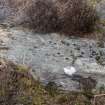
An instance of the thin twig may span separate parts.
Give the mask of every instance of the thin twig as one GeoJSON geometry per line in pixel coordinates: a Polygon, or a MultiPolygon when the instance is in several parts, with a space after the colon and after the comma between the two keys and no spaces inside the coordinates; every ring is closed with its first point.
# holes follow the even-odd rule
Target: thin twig
{"type": "Polygon", "coordinates": [[[105,94],[97,94],[99,95],[94,95],[94,97],[96,97],[105,96],[105,94]]]}
{"type": "Polygon", "coordinates": [[[96,101],[96,99],[95,101],[96,97],[98,97],[105,96],[105,94],[97,94],[99,95],[94,95],[94,99],[93,100],[92,105],[95,105],[96,101]]]}

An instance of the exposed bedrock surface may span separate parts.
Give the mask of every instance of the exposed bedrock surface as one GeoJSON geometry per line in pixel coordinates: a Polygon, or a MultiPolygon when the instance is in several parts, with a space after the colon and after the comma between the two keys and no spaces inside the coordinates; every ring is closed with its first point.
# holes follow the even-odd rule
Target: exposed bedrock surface
{"type": "Polygon", "coordinates": [[[4,57],[21,64],[25,64],[33,68],[32,73],[35,77],[39,77],[42,82],[46,84],[46,83],[54,81],[64,89],[71,90],[76,90],[80,87],[79,86],[80,79],[91,77],[97,81],[97,87],[102,85],[105,84],[105,44],[104,42],[102,47],[97,41],[84,38],[70,37],[72,38],[65,37],[58,34],[53,33],[51,34],[44,34],[46,35],[34,33],[26,29],[20,28],[6,28],[2,26],[0,28],[0,57],[4,57]],[[64,68],[69,67],[70,67],[73,66],[76,70],[76,74],[75,72],[74,76],[69,76],[64,73],[64,68]]]}

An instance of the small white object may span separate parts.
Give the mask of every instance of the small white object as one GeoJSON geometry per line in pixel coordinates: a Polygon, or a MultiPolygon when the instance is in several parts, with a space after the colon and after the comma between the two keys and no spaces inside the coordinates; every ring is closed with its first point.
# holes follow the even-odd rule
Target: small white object
{"type": "Polygon", "coordinates": [[[67,75],[72,76],[76,71],[76,69],[72,66],[70,67],[65,67],[64,69],[64,73],[67,75]]]}

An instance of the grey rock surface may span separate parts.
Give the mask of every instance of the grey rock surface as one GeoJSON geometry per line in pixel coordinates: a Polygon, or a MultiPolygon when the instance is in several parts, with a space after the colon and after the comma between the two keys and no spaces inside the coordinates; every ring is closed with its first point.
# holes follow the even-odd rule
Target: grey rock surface
{"type": "Polygon", "coordinates": [[[104,20],[105,18],[105,0],[101,0],[97,5],[96,9],[101,20],[104,20]]]}
{"type": "Polygon", "coordinates": [[[74,77],[68,75],[64,73],[64,68],[72,66],[76,69],[76,73],[73,75],[81,76],[84,78],[92,77],[92,78],[96,79],[97,83],[97,87],[102,85],[104,84],[105,86],[105,46],[101,47],[102,46],[99,46],[97,41],[84,38],[71,37],[63,36],[60,35],[55,33],[49,34],[41,34],[35,33],[27,29],[17,27],[13,28],[9,28],[5,29],[2,25],[0,28],[1,35],[0,33],[0,46],[5,46],[9,49],[4,49],[0,48],[0,56],[3,57],[7,58],[11,60],[20,64],[25,64],[32,68],[32,69],[31,73],[36,77],[40,78],[41,82],[45,84],[52,81],[56,83],[62,88],[66,90],[78,90],[79,88],[79,82],[74,79],[71,79],[74,77]]]}

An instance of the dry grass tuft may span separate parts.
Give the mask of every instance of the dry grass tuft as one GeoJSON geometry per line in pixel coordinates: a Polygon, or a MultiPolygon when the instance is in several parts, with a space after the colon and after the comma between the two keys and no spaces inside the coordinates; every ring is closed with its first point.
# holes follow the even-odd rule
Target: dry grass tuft
{"type": "Polygon", "coordinates": [[[65,33],[69,34],[76,33],[76,34],[79,33],[88,33],[93,31],[94,29],[95,24],[96,26],[96,20],[98,20],[98,18],[95,10],[91,4],[90,6],[86,0],[63,0],[61,3],[61,0],[57,0],[56,4],[58,9],[58,15],[60,20],[62,24],[62,32],[65,33]]]}
{"type": "Polygon", "coordinates": [[[88,33],[94,31],[94,27],[96,24],[96,22],[98,19],[96,12],[94,7],[87,2],[87,0],[43,0],[7,0],[9,1],[9,5],[11,8],[15,8],[15,12],[16,11],[12,19],[15,22],[20,23],[22,24],[27,23],[30,25],[28,26],[32,28],[36,31],[35,32],[43,33],[54,32],[59,32],[70,35],[73,34],[84,33],[88,33]]]}
{"type": "Polygon", "coordinates": [[[46,33],[50,32],[54,32],[59,31],[60,28],[59,29],[59,25],[60,27],[59,22],[57,14],[57,8],[55,7],[53,2],[49,0],[44,0],[46,1],[40,0],[35,0],[28,8],[26,12],[27,16],[29,17],[29,21],[31,25],[35,30],[37,32],[45,33],[48,32],[46,33]]]}

